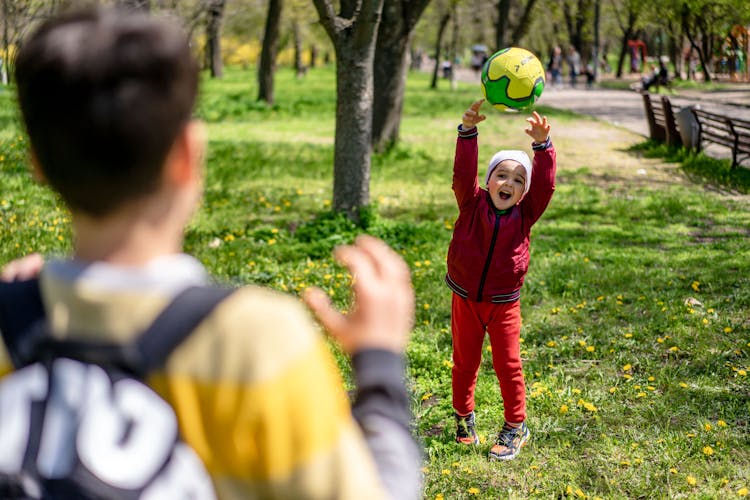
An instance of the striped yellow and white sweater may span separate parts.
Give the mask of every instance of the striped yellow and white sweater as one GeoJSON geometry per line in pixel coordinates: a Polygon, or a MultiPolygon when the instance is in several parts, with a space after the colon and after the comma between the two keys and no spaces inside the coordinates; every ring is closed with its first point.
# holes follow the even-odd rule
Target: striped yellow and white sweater
{"type": "MultiPolygon", "coordinates": [[[[383,498],[388,496],[371,451],[352,414],[337,367],[325,342],[305,308],[296,299],[261,287],[243,287],[222,302],[169,357],[163,371],[152,375],[147,382],[175,409],[183,439],[198,453],[210,473],[220,498],[383,498]]],[[[131,269],[100,264],[86,266],[69,261],[50,262],[40,276],[43,303],[55,336],[85,340],[128,342],[145,329],[179,291],[190,285],[208,282],[203,268],[189,256],[169,256],[144,268],[131,269]]],[[[414,443],[400,443],[397,448],[407,451],[407,467],[417,468],[414,443]]],[[[0,344],[0,376],[12,370],[6,349],[0,344]]]]}

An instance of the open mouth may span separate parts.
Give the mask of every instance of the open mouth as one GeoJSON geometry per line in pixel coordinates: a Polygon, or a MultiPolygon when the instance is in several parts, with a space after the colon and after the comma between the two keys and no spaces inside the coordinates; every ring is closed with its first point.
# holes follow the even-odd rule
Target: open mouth
{"type": "Polygon", "coordinates": [[[499,192],[498,194],[499,198],[503,200],[507,200],[511,198],[511,196],[509,193],[503,192],[499,192]]]}

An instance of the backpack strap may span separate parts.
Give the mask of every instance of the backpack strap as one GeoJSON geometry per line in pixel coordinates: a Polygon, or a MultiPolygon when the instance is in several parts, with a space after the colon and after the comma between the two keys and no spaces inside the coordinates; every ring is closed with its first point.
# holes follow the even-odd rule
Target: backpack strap
{"type": "Polygon", "coordinates": [[[194,286],[186,289],[177,295],[146,330],[133,342],[126,344],[107,342],[84,341],[72,339],[57,339],[51,336],[47,321],[38,321],[30,326],[24,333],[23,337],[15,346],[21,367],[37,361],[48,362],[55,357],[65,357],[102,366],[112,366],[142,379],[149,373],[161,367],[174,349],[178,347],[213,310],[219,303],[234,291],[234,289],[208,286],[194,286]]]}
{"type": "Polygon", "coordinates": [[[45,317],[41,296],[38,278],[30,280],[0,283],[0,337],[4,343],[14,366],[19,369],[23,364],[22,360],[18,355],[18,347],[19,341],[32,325],[45,317]]]}
{"type": "Polygon", "coordinates": [[[140,361],[139,372],[144,375],[162,366],[173,350],[177,348],[214,309],[218,304],[235,291],[233,288],[197,286],[188,288],[179,294],[162,312],[144,333],[136,340],[135,345],[140,361]]]}

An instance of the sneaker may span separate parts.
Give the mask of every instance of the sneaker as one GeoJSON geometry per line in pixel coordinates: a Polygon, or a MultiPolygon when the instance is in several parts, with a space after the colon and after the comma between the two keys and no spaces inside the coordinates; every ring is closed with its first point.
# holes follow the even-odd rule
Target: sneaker
{"type": "Polygon", "coordinates": [[[456,412],[455,417],[457,426],[456,435],[456,442],[469,445],[472,444],[479,444],[479,440],[475,428],[475,415],[472,411],[468,416],[459,416],[456,412]]]}
{"type": "Polygon", "coordinates": [[[499,434],[495,444],[491,449],[489,453],[489,458],[495,460],[512,460],[517,456],[521,449],[530,437],[530,433],[525,422],[520,427],[515,428],[505,425],[499,434]]]}

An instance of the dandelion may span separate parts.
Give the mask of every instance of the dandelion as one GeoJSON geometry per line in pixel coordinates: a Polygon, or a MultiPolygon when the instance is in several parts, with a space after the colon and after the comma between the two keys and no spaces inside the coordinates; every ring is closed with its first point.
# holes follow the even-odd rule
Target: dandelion
{"type": "Polygon", "coordinates": [[[743,376],[743,377],[747,375],[747,374],[746,370],[742,369],[741,369],[737,371],[738,375],[743,376]]]}
{"type": "Polygon", "coordinates": [[[442,365],[448,368],[452,368],[454,364],[452,360],[444,360],[442,365]]]}
{"type": "Polygon", "coordinates": [[[663,338],[659,337],[658,339],[657,337],[657,343],[664,343],[665,340],[663,338]]]}
{"type": "Polygon", "coordinates": [[[682,388],[687,388],[688,386],[688,384],[684,382],[680,382],[679,385],[682,388]]]}
{"type": "Polygon", "coordinates": [[[472,487],[468,489],[467,492],[472,495],[477,495],[481,492],[480,491],[479,489],[475,487],[472,487]]]}
{"type": "Polygon", "coordinates": [[[724,333],[731,333],[733,331],[732,327],[726,327],[723,329],[724,333]]]}
{"type": "Polygon", "coordinates": [[[669,348],[669,351],[674,352],[675,352],[679,351],[679,347],[675,346],[673,346],[669,348]]]}
{"type": "Polygon", "coordinates": [[[492,351],[492,347],[493,346],[489,345],[486,347],[486,351],[489,353],[493,352],[492,351]]]}
{"type": "Polygon", "coordinates": [[[616,387],[610,387],[609,389],[609,393],[614,394],[616,391],[617,390],[616,387]]]}
{"type": "Polygon", "coordinates": [[[448,469],[442,469],[441,474],[447,476],[451,474],[451,471],[448,469]]]}
{"type": "Polygon", "coordinates": [[[727,423],[726,422],[722,420],[718,420],[717,422],[717,426],[722,427],[727,427],[727,423]]]}
{"type": "Polygon", "coordinates": [[[569,407],[565,404],[564,404],[560,406],[559,411],[562,414],[564,414],[568,412],[569,411],[569,407]]]}
{"type": "Polygon", "coordinates": [[[631,333],[626,333],[622,336],[624,336],[624,338],[629,339],[633,337],[633,334],[631,333]]]}
{"type": "Polygon", "coordinates": [[[631,364],[627,364],[622,367],[622,370],[627,372],[631,370],[632,369],[632,365],[631,364]]]}
{"type": "Polygon", "coordinates": [[[430,308],[430,304],[426,303],[425,304],[424,302],[423,307],[425,310],[429,310],[430,308]]]}
{"type": "Polygon", "coordinates": [[[444,500],[444,497],[442,493],[440,493],[436,495],[435,500],[444,500]]]}
{"type": "Polygon", "coordinates": [[[276,239],[272,238],[266,241],[269,246],[272,245],[276,244],[276,239]]]}
{"type": "Polygon", "coordinates": [[[707,445],[708,446],[703,447],[702,451],[704,455],[708,456],[712,456],[714,453],[714,451],[712,447],[707,445]]]}
{"type": "Polygon", "coordinates": [[[695,477],[691,475],[688,475],[686,478],[687,483],[691,486],[695,486],[697,483],[697,481],[695,477]]]}
{"type": "Polygon", "coordinates": [[[428,393],[426,393],[422,396],[421,400],[424,401],[428,400],[432,395],[431,391],[430,393],[429,391],[428,393]]]}
{"type": "Polygon", "coordinates": [[[546,343],[547,347],[553,348],[557,346],[556,342],[551,340],[546,343]]]}
{"type": "Polygon", "coordinates": [[[587,352],[593,352],[595,351],[595,347],[593,346],[587,346],[586,349],[587,352]]]}
{"type": "Polygon", "coordinates": [[[704,430],[707,431],[707,432],[712,430],[712,425],[710,423],[706,422],[703,427],[704,427],[704,430]]]}
{"type": "Polygon", "coordinates": [[[678,472],[676,468],[670,468],[670,473],[673,474],[677,474],[677,472],[678,472]]]}
{"type": "Polygon", "coordinates": [[[747,496],[750,492],[747,487],[742,487],[737,491],[737,495],[742,497],[747,496]]]}

